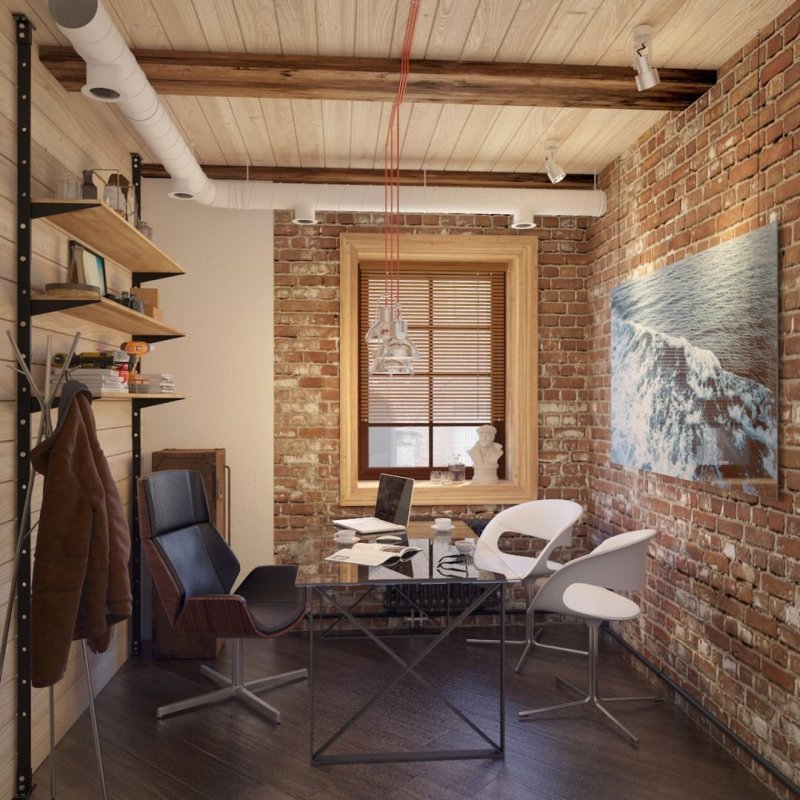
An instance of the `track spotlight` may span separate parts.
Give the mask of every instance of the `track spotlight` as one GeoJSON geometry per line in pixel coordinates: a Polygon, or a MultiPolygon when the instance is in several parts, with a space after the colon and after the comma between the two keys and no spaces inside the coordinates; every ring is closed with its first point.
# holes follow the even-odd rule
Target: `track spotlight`
{"type": "Polygon", "coordinates": [[[658,72],[651,64],[652,52],[652,28],[648,25],[640,25],[635,28],[633,33],[635,52],[633,66],[637,73],[636,78],[637,90],[641,92],[654,87],[660,83],[658,72]]]}
{"type": "Polygon", "coordinates": [[[566,173],[564,169],[555,162],[555,152],[558,146],[558,142],[554,140],[546,140],[544,143],[545,155],[545,171],[552,184],[558,183],[566,177],[566,173]]]}

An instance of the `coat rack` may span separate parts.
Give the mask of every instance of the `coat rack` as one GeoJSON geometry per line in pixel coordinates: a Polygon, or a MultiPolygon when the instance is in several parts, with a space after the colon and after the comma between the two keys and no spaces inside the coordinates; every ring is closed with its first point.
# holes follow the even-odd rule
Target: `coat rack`
{"type": "MultiPolygon", "coordinates": [[[[17,359],[17,373],[25,379],[29,393],[36,401],[41,411],[40,427],[37,438],[37,444],[53,434],[51,413],[55,399],[65,379],[80,338],[80,333],[75,334],[65,360],[54,376],[51,376],[52,348],[52,337],[48,336],[46,350],[44,388],[39,389],[28,367],[28,359],[24,356],[11,333],[7,331],[7,335],[17,359]]],[[[35,481],[35,471],[30,467],[28,476],[25,500],[19,518],[13,572],[0,647],[0,682],[2,677],[12,616],[16,598],[18,581],[25,583],[24,578],[20,578],[20,565],[23,555],[29,558],[33,530],[36,526],[30,524],[30,507],[35,481]]],[[[82,653],[89,695],[90,713],[95,750],[104,800],[108,797],[102,759],[91,675],[86,641],[82,639],[82,653]]],[[[55,723],[54,690],[52,685],[48,687],[49,701],[49,734],[51,775],[50,784],[51,799],[55,800],[56,782],[55,723]]],[[[18,784],[18,790],[15,796],[20,797],[19,787],[23,784],[18,784]]]]}

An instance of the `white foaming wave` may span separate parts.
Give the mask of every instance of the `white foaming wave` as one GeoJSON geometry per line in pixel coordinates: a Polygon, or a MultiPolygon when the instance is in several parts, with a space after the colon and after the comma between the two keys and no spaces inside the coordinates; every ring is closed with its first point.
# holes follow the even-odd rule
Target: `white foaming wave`
{"type": "Polygon", "coordinates": [[[703,458],[703,443],[710,429],[722,436],[729,450],[740,451],[722,454],[724,459],[747,463],[744,453],[755,453],[743,477],[777,477],[777,421],[774,395],[766,386],[723,369],[713,351],[696,347],[684,338],[665,335],[612,314],[612,461],[687,479],[697,479],[708,466],[708,454],[703,458]]]}

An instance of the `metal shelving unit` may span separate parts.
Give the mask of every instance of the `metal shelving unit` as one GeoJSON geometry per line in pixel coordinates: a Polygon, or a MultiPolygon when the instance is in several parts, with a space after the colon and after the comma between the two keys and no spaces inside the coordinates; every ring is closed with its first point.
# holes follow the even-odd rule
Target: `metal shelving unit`
{"type": "MultiPolygon", "coordinates": [[[[71,237],[82,242],[130,271],[132,286],[138,287],[145,281],[183,274],[182,268],[128,222],[99,200],[31,199],[32,24],[24,14],[13,14],[17,44],[17,345],[28,365],[32,355],[31,327],[34,316],[60,311],[92,324],[107,327],[143,341],[154,342],[183,336],[183,332],[100,296],[60,296],[56,293],[31,291],[32,222],[44,218],[71,237]]],[[[31,702],[32,657],[31,650],[31,587],[32,559],[30,541],[22,540],[15,582],[16,602],[17,707],[16,728],[17,764],[14,799],[23,800],[32,793],[31,702]]],[[[136,481],[141,473],[141,409],[183,399],[183,395],[155,393],[123,395],[111,398],[98,398],[98,402],[127,402],[131,403],[132,469],[131,518],[131,569],[133,602],[131,655],[140,654],[141,604],[139,529],[135,498],[136,481]]],[[[30,417],[38,408],[23,374],[17,378],[16,499],[17,519],[22,518],[30,472],[30,417]]],[[[141,158],[132,153],[132,177],[139,211],[141,175],[141,158]]]]}

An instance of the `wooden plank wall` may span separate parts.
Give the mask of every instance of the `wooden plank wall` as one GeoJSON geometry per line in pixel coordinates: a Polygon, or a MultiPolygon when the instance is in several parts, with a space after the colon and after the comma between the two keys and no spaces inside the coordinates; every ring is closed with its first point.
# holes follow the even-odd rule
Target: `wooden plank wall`
{"type": "MultiPolygon", "coordinates": [[[[4,618],[12,575],[12,561],[16,533],[15,510],[15,373],[7,367],[14,359],[5,331],[15,329],[16,279],[15,271],[16,181],[16,48],[12,12],[24,12],[41,32],[53,23],[37,14],[47,4],[0,1],[0,138],[4,142],[0,154],[0,613],[4,618]]],[[[34,197],[54,196],[63,173],[79,174],[84,168],[117,168],[130,175],[130,152],[136,148],[130,131],[109,108],[76,95],[69,96],[33,56],[32,120],[34,197]]],[[[126,506],[130,502],[131,482],[130,406],[126,403],[95,403],[95,413],[101,441],[126,506]]],[[[35,377],[43,380],[46,339],[51,334],[54,350],[65,350],[75,330],[82,330],[81,350],[105,349],[119,345],[126,335],[106,329],[84,327],[62,314],[36,318],[34,327],[33,360],[35,377]]],[[[0,693],[0,795],[12,797],[15,777],[16,631],[13,625],[0,693]]],[[[66,280],[67,239],[46,221],[35,221],[33,231],[32,287],[41,289],[47,281],[66,280]]],[[[86,683],[79,646],[75,643],[70,656],[68,672],[56,688],[57,732],[60,737],[87,707],[86,683]]],[[[101,689],[128,656],[128,625],[120,625],[108,653],[91,656],[96,691],[101,689]]],[[[35,691],[33,703],[33,767],[41,763],[48,755],[48,691],[35,691]]],[[[128,274],[112,265],[110,285],[116,289],[129,288],[128,274]]],[[[38,515],[42,484],[37,478],[33,519],[38,515]]],[[[39,428],[35,418],[31,427],[33,433],[39,428]]],[[[33,31],[35,55],[37,34],[33,31]]]]}

